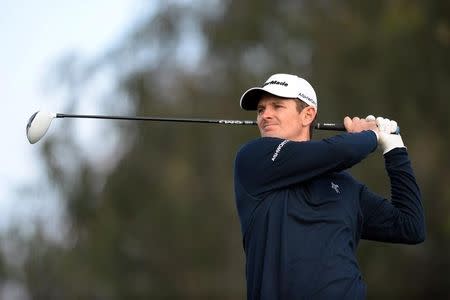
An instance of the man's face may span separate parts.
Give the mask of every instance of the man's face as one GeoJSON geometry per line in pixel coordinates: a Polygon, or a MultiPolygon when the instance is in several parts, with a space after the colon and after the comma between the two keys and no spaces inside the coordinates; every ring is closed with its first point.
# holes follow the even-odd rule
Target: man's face
{"type": "Polygon", "coordinates": [[[306,128],[302,126],[302,113],[298,112],[296,100],[281,98],[270,95],[264,95],[259,102],[257,108],[257,123],[262,137],[275,137],[285,139],[293,140],[295,141],[304,140],[305,132],[306,128]]]}

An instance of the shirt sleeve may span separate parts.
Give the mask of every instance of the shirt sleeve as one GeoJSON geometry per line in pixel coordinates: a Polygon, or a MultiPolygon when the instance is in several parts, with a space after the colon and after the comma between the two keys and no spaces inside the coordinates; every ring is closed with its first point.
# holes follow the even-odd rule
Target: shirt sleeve
{"type": "Polygon", "coordinates": [[[424,212],[419,188],[416,182],[415,177],[406,150],[398,148],[388,152],[385,156],[385,165],[391,184],[391,201],[388,200],[372,192],[365,186],[362,187],[360,202],[364,220],[361,237],[365,239],[385,242],[398,243],[415,244],[424,241],[425,237],[425,229],[424,212]]]}
{"type": "Polygon", "coordinates": [[[317,141],[298,142],[273,138],[261,138],[247,144],[237,153],[235,164],[235,179],[251,196],[257,196],[268,191],[281,188],[308,180],[324,173],[344,170],[359,162],[377,148],[376,134],[372,131],[365,131],[360,133],[348,133],[317,141]]]}

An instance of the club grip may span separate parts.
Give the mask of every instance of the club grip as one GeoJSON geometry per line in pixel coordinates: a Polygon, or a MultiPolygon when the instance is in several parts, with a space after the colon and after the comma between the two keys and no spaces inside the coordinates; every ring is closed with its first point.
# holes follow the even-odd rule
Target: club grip
{"type": "MultiPolygon", "coordinates": [[[[331,123],[328,122],[324,123],[316,123],[314,127],[315,129],[322,130],[344,131],[346,131],[345,127],[343,123],[331,123]]],[[[400,134],[400,127],[397,126],[396,130],[390,134],[400,134]]]]}
{"type": "Polygon", "coordinates": [[[331,123],[327,122],[325,123],[316,123],[314,128],[316,129],[323,130],[327,130],[342,131],[346,131],[345,127],[343,123],[331,123]]]}

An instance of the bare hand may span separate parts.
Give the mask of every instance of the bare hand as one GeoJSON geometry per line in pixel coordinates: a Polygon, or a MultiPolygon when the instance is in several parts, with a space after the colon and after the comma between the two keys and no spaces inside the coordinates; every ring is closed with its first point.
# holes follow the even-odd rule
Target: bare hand
{"type": "Polygon", "coordinates": [[[350,117],[346,116],[344,119],[344,125],[348,133],[349,132],[360,132],[366,130],[371,130],[375,131],[375,133],[379,134],[379,128],[378,130],[377,124],[375,120],[371,120],[361,119],[355,116],[352,120],[350,117]]]}

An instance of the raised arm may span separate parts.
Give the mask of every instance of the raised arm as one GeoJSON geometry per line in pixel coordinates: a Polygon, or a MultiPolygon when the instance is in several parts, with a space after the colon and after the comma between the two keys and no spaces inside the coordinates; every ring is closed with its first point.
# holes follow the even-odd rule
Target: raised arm
{"type": "Polygon", "coordinates": [[[422,204],[420,191],[415,179],[412,167],[405,148],[396,148],[384,154],[386,168],[391,184],[391,201],[385,199],[371,192],[365,187],[362,188],[360,202],[364,218],[362,234],[362,238],[372,240],[395,243],[417,244],[425,240],[425,229],[424,212],[422,204]]]}
{"type": "Polygon", "coordinates": [[[297,142],[275,138],[261,138],[248,143],[238,152],[235,163],[235,179],[251,196],[257,196],[268,191],[299,183],[325,173],[335,171],[339,171],[349,168],[363,159],[377,148],[377,136],[375,132],[370,130],[357,133],[348,133],[317,141],[297,142]]]}

